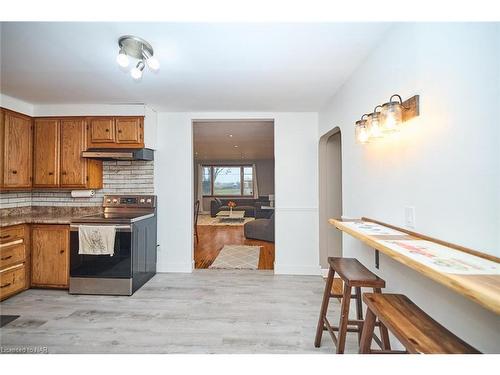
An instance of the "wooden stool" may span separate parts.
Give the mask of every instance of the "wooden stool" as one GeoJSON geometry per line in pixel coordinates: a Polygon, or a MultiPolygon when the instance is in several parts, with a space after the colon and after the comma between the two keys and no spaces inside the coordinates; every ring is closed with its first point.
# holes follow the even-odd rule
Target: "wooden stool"
{"type": "Polygon", "coordinates": [[[401,353],[401,351],[386,351],[370,350],[375,323],[377,318],[393,333],[406,349],[403,353],[450,354],[454,353],[463,354],[481,353],[459,338],[435,321],[404,295],[396,294],[382,294],[364,293],[363,300],[368,307],[360,345],[360,353],[401,353]]]}
{"type": "MultiPolygon", "coordinates": [[[[385,288],[385,281],[370,271],[360,263],[357,259],[351,258],[346,258],[328,257],[329,271],[325,287],[324,294],[319,317],[315,341],[315,347],[320,347],[323,330],[328,330],[337,349],[337,353],[341,354],[344,353],[346,336],[347,332],[358,332],[358,342],[360,342],[362,329],[364,324],[362,307],[361,290],[362,287],[373,288],[374,293],[381,293],[381,288],[385,288]],[[330,298],[341,298],[341,314],[339,326],[337,327],[331,325],[326,316],[330,298]],[[349,311],[351,298],[356,300],[356,308],[357,320],[349,320],[349,311]],[[336,290],[339,284],[333,282],[335,273],[339,275],[343,282],[343,293],[336,290]],[[352,296],[352,288],[355,288],[355,294],[352,296]],[[339,332],[337,339],[334,332],[339,332]]],[[[390,345],[389,338],[387,329],[381,324],[376,323],[374,324],[379,325],[382,342],[376,335],[374,338],[381,348],[385,350],[390,350],[390,345]]]]}

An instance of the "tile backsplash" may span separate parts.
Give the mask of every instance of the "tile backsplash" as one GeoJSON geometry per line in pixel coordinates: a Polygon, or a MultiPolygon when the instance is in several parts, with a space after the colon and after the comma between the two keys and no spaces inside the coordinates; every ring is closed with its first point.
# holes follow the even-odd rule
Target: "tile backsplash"
{"type": "Polygon", "coordinates": [[[102,199],[105,194],[154,194],[154,161],[103,161],[103,189],[97,190],[95,195],[91,198],[75,198],[71,197],[70,191],[34,190],[31,192],[16,192],[12,191],[0,193],[0,208],[7,208],[33,206],[100,206],[102,203],[102,199]]]}

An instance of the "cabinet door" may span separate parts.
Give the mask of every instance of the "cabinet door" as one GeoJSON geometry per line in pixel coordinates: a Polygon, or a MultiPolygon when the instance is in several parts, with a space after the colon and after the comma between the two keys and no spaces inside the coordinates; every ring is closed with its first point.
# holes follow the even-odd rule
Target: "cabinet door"
{"type": "Polygon", "coordinates": [[[60,148],[61,168],[61,176],[60,183],[61,187],[70,188],[85,188],[87,183],[87,160],[81,157],[82,151],[85,151],[86,143],[86,121],[79,119],[63,119],[60,126],[61,132],[60,148]]]}
{"type": "Polygon", "coordinates": [[[1,107],[0,109],[0,188],[3,187],[4,183],[4,133],[5,129],[4,122],[5,113],[3,109],[1,107]]]}
{"type": "Polygon", "coordinates": [[[90,119],[90,143],[105,143],[114,142],[115,137],[114,132],[114,118],[96,118],[94,119],[90,119]]]}
{"type": "Polygon", "coordinates": [[[65,225],[34,225],[32,228],[32,234],[31,241],[32,247],[31,262],[32,266],[31,279],[32,285],[37,286],[59,287],[64,288],[68,287],[69,267],[69,226],[65,225]]]}
{"type": "Polygon", "coordinates": [[[115,137],[117,143],[128,144],[138,144],[142,143],[143,132],[142,131],[142,119],[137,117],[133,117],[129,118],[116,118],[115,123],[115,137]]]}
{"type": "Polygon", "coordinates": [[[30,188],[32,175],[32,122],[30,118],[10,111],[6,111],[4,119],[4,188],[30,188]]]}
{"type": "Polygon", "coordinates": [[[59,187],[59,120],[55,119],[36,119],[34,123],[33,147],[33,187],[59,187]]]}

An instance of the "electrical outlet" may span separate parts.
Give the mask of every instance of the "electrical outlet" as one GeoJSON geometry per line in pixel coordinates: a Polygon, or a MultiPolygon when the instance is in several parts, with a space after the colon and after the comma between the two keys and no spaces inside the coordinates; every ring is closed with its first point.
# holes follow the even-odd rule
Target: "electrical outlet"
{"type": "Polygon", "coordinates": [[[406,206],[405,209],[405,226],[411,228],[415,228],[415,207],[411,206],[406,206]]]}

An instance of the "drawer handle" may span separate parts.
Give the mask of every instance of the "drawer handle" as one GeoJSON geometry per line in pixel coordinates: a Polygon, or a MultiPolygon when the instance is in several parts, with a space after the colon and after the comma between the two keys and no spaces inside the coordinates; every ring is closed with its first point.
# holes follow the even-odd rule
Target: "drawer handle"
{"type": "Polygon", "coordinates": [[[53,175],[53,172],[48,172],[49,177],[50,176],[53,175]]]}
{"type": "Polygon", "coordinates": [[[66,250],[60,250],[60,254],[63,254],[65,251],[66,250]]]}
{"type": "Polygon", "coordinates": [[[13,175],[14,174],[17,174],[17,170],[12,170],[13,175]]]}
{"type": "Polygon", "coordinates": [[[109,132],[109,129],[105,129],[106,132],[109,132]]]}
{"type": "Polygon", "coordinates": [[[13,257],[12,256],[11,254],[10,256],[2,258],[1,259],[2,261],[7,260],[13,257]]]}
{"type": "Polygon", "coordinates": [[[5,288],[11,285],[11,283],[7,283],[7,284],[1,286],[0,288],[5,288]]]}
{"type": "Polygon", "coordinates": [[[10,237],[10,235],[3,235],[5,236],[0,236],[0,239],[6,239],[10,237]]]}
{"type": "Polygon", "coordinates": [[[118,130],[118,133],[122,133],[122,130],[118,130]]]}

